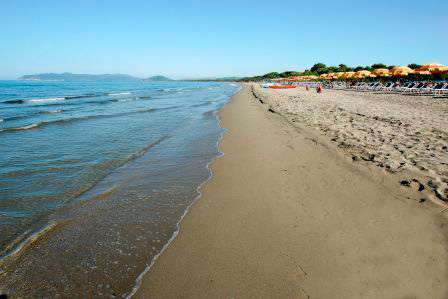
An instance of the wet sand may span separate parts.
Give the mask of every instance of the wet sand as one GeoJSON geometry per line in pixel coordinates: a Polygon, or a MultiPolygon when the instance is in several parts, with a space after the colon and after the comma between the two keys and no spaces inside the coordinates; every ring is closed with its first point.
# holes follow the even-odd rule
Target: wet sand
{"type": "Polygon", "coordinates": [[[180,233],[145,276],[136,297],[141,298],[446,298],[448,294],[447,271],[447,218],[441,207],[429,201],[421,201],[421,192],[399,184],[403,174],[386,171],[372,163],[357,163],[319,131],[310,129],[306,122],[299,122],[275,112],[275,108],[254,97],[250,86],[245,86],[220,113],[223,127],[228,129],[219,147],[225,155],[214,162],[211,168],[214,176],[202,189],[203,195],[190,210],[182,222],[180,233]]]}

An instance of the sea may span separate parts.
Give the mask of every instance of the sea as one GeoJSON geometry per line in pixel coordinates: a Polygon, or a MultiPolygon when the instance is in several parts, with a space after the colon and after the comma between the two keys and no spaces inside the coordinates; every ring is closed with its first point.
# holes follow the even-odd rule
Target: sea
{"type": "Polygon", "coordinates": [[[178,232],[180,222],[190,207],[200,196],[200,186],[212,176],[208,165],[220,155],[218,144],[224,132],[217,113],[241,87],[234,83],[169,81],[165,82],[132,81],[128,82],[4,81],[0,81],[0,294],[6,294],[10,297],[56,297],[77,298],[81,297],[122,298],[131,297],[138,287],[143,275],[178,232]]]}

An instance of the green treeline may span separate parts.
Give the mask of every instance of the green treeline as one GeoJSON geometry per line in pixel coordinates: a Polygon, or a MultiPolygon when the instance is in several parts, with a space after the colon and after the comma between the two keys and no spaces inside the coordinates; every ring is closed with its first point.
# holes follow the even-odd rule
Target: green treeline
{"type": "MultiPolygon", "coordinates": [[[[280,78],[286,78],[294,76],[303,76],[314,75],[318,76],[322,74],[340,72],[358,71],[365,70],[371,71],[377,69],[391,69],[396,66],[390,65],[386,65],[382,63],[376,63],[369,66],[362,66],[350,67],[344,64],[340,64],[337,66],[327,66],[322,63],[315,63],[311,68],[306,70],[302,72],[293,71],[277,72],[272,72],[259,76],[249,77],[243,78],[239,81],[259,81],[280,78]]],[[[413,63],[408,65],[411,69],[415,69],[420,67],[420,65],[413,63]]]]}

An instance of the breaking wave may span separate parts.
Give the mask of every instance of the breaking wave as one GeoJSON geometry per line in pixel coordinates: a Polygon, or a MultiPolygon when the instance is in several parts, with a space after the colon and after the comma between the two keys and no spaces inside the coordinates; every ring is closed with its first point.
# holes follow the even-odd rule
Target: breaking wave
{"type": "MultiPolygon", "coordinates": [[[[107,118],[117,117],[131,115],[141,113],[147,113],[154,112],[158,110],[167,109],[165,108],[158,109],[152,108],[148,109],[144,109],[133,111],[119,113],[111,114],[105,114],[91,115],[62,119],[50,121],[44,121],[19,127],[13,127],[1,129],[0,132],[7,132],[20,131],[38,128],[49,125],[54,124],[65,124],[69,123],[88,119],[107,118]]],[[[174,108],[176,107],[171,107],[174,108]]]]}

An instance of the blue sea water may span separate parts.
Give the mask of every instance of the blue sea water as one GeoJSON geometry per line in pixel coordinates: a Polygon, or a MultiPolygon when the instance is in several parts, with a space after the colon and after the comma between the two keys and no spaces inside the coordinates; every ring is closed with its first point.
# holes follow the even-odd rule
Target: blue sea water
{"type": "Polygon", "coordinates": [[[165,245],[177,229],[178,222],[198,194],[197,187],[210,176],[207,164],[219,154],[217,144],[222,132],[216,113],[240,87],[233,83],[187,82],[55,82],[33,81],[0,81],[0,250],[2,259],[0,263],[0,289],[7,289],[12,295],[53,296],[57,294],[68,296],[124,296],[131,291],[138,276],[165,245]]]}

